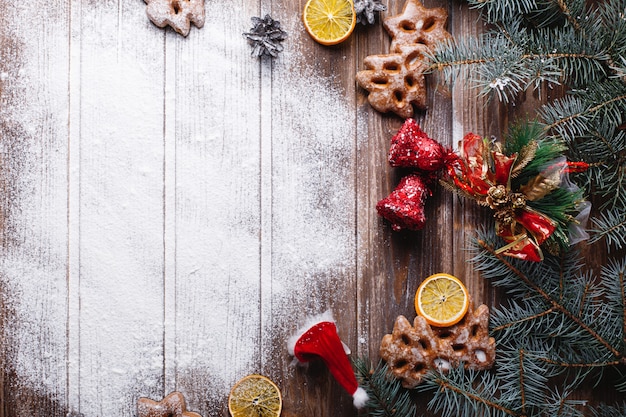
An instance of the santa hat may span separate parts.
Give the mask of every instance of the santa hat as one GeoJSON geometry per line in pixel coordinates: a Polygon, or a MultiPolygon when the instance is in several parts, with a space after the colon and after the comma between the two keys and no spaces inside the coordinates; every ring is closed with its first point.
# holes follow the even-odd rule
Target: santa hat
{"type": "Polygon", "coordinates": [[[365,390],[359,386],[357,381],[348,356],[350,352],[346,345],[339,338],[336,326],[331,313],[327,312],[312,318],[293,336],[288,340],[288,347],[289,353],[302,363],[309,362],[316,359],[322,359],[336,380],[353,398],[353,403],[356,408],[363,408],[369,399],[365,390]]]}

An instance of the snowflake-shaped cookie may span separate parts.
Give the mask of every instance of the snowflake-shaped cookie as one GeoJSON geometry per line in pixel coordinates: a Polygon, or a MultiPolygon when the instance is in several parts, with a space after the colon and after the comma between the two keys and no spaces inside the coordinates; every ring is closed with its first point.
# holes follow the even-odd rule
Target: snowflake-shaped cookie
{"type": "Polygon", "coordinates": [[[460,323],[447,327],[440,327],[430,326],[422,316],[415,317],[413,325],[403,316],[398,316],[394,325],[393,332],[384,336],[381,343],[380,352],[381,358],[386,361],[392,374],[402,381],[402,385],[406,388],[414,388],[421,383],[429,369],[437,369],[443,372],[462,365],[468,369],[487,369],[494,365],[495,357],[495,339],[488,334],[489,308],[485,305],[480,305],[475,311],[471,302],[468,311],[460,323]]]}
{"type": "Polygon", "coordinates": [[[147,398],[140,398],[137,403],[138,417],[202,417],[200,414],[187,411],[184,396],[179,392],[173,392],[161,401],[157,402],[147,398]]]}
{"type": "Polygon", "coordinates": [[[359,85],[369,91],[368,100],[374,109],[383,113],[391,111],[406,119],[412,116],[414,111],[412,104],[421,109],[425,109],[427,104],[426,87],[424,72],[428,67],[424,59],[424,55],[427,51],[427,47],[423,44],[399,45],[398,52],[389,54],[368,56],[363,60],[367,69],[357,72],[356,79],[359,85]]]}
{"type": "Polygon", "coordinates": [[[417,0],[407,0],[401,14],[389,17],[383,20],[383,24],[385,28],[392,37],[392,42],[389,50],[397,53],[399,45],[419,43],[425,45],[430,48],[437,43],[450,38],[450,34],[445,29],[448,14],[446,10],[442,8],[434,8],[430,9],[426,8],[417,0]]]}
{"type": "Polygon", "coordinates": [[[205,24],[205,13],[204,0],[144,0],[147,4],[146,12],[150,20],[157,26],[162,28],[168,25],[183,36],[187,36],[190,30],[191,23],[194,23],[199,29],[205,24]]]}

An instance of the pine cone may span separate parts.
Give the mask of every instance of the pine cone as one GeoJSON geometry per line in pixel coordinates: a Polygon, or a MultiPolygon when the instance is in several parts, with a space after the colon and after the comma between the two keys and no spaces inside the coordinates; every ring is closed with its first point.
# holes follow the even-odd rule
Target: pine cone
{"type": "Polygon", "coordinates": [[[356,22],[364,25],[371,24],[375,23],[375,12],[386,11],[386,6],[380,2],[382,0],[354,0],[354,7],[356,15],[356,22]]]}
{"type": "Polygon", "coordinates": [[[281,29],[280,22],[271,18],[269,14],[262,19],[259,17],[252,17],[251,19],[254,26],[251,31],[243,34],[248,40],[253,47],[252,55],[259,57],[264,56],[276,57],[283,49],[281,42],[286,39],[287,33],[281,29]]]}

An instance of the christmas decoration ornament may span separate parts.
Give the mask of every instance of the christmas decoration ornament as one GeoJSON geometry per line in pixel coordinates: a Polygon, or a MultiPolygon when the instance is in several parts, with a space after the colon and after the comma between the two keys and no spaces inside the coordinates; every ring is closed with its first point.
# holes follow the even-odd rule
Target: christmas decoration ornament
{"type": "Polygon", "coordinates": [[[387,10],[386,6],[379,0],[354,0],[354,7],[356,15],[356,19],[357,23],[361,23],[363,25],[374,24],[377,13],[387,10]]]}
{"type": "Polygon", "coordinates": [[[264,18],[256,17],[251,18],[253,26],[250,31],[243,34],[253,47],[252,55],[257,57],[268,56],[274,58],[284,49],[282,43],[287,37],[287,33],[282,30],[280,22],[273,19],[268,13],[264,18]]]}
{"type": "Polygon", "coordinates": [[[407,119],[398,131],[392,138],[388,154],[388,158],[390,165],[394,167],[411,168],[417,169],[422,171],[431,172],[437,171],[443,168],[456,158],[456,155],[449,150],[447,150],[439,143],[428,136],[420,127],[414,119],[407,119]]]}
{"type": "Polygon", "coordinates": [[[585,169],[585,164],[569,164],[562,155],[563,147],[558,143],[551,143],[546,140],[529,139],[527,135],[519,136],[524,142],[513,145],[519,151],[506,154],[501,143],[491,141],[469,132],[459,144],[459,157],[448,168],[449,179],[444,181],[450,189],[457,190],[463,195],[476,200],[478,204],[490,207],[494,212],[497,235],[506,240],[506,245],[498,249],[498,253],[526,260],[543,261],[542,245],[553,235],[556,239],[553,252],[572,243],[567,234],[568,225],[575,222],[585,223],[587,219],[575,218],[589,205],[583,201],[578,188],[573,186],[567,179],[568,171],[585,169]],[[560,218],[556,217],[555,206],[560,208],[560,218]]]}
{"type": "Polygon", "coordinates": [[[414,119],[406,119],[396,134],[392,137],[388,157],[390,166],[414,169],[413,173],[402,178],[395,190],[387,197],[379,201],[376,206],[378,214],[390,222],[394,231],[404,230],[421,230],[424,226],[426,221],[424,206],[426,198],[432,194],[432,188],[443,169],[456,159],[456,155],[431,138],[422,130],[414,119]]]}
{"type": "Polygon", "coordinates": [[[191,22],[199,28],[203,27],[205,20],[205,13],[204,0],[144,0],[147,4],[146,12],[150,20],[158,27],[163,28],[169,25],[177,32],[185,37],[189,34],[191,22]]]}
{"type": "Polygon", "coordinates": [[[375,207],[379,215],[389,221],[394,231],[407,230],[419,230],[423,228],[426,222],[426,217],[424,211],[424,203],[426,199],[431,193],[430,189],[425,180],[421,175],[413,174],[402,178],[395,190],[387,197],[379,201],[375,207]]]}
{"type": "Polygon", "coordinates": [[[353,403],[356,408],[363,408],[368,400],[368,396],[364,389],[358,385],[357,381],[348,356],[350,352],[346,345],[339,338],[336,326],[331,313],[328,311],[320,315],[309,319],[307,324],[300,329],[288,340],[288,352],[301,363],[305,363],[318,359],[324,362],[335,379],[353,398],[353,403]]]}
{"type": "Polygon", "coordinates": [[[381,343],[380,355],[387,363],[392,374],[401,380],[404,388],[413,388],[420,384],[429,370],[439,370],[445,373],[461,365],[468,369],[489,369],[495,361],[495,339],[488,336],[489,308],[483,304],[474,311],[471,299],[467,313],[462,320],[453,326],[439,327],[429,325],[423,317],[417,315],[412,326],[405,316],[397,316],[392,333],[384,336],[381,343]]]}
{"type": "Polygon", "coordinates": [[[172,392],[162,400],[158,402],[147,398],[139,398],[137,404],[138,417],[202,417],[200,414],[187,411],[184,397],[182,393],[178,392],[172,392]]]}

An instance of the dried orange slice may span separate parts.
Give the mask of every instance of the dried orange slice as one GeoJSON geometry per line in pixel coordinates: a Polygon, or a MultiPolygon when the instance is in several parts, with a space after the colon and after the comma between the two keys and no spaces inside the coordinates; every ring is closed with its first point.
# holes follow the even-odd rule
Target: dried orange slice
{"type": "Polygon", "coordinates": [[[256,374],[252,374],[243,378],[234,385],[230,392],[228,403],[229,411],[232,417],[279,417],[282,409],[282,397],[279,389],[270,379],[264,376],[256,374]]]}
{"type": "Polygon", "coordinates": [[[453,325],[459,322],[466,315],[469,305],[469,296],[466,288],[462,282],[457,278],[451,275],[443,273],[439,273],[430,276],[421,283],[416,293],[415,300],[415,307],[417,314],[423,317],[431,325],[439,327],[445,327],[453,325]]]}
{"type": "Polygon", "coordinates": [[[304,8],[302,17],[305,28],[311,37],[317,42],[324,45],[334,45],[342,42],[348,38],[355,28],[356,22],[356,14],[354,8],[353,0],[308,0],[304,8]]]}

